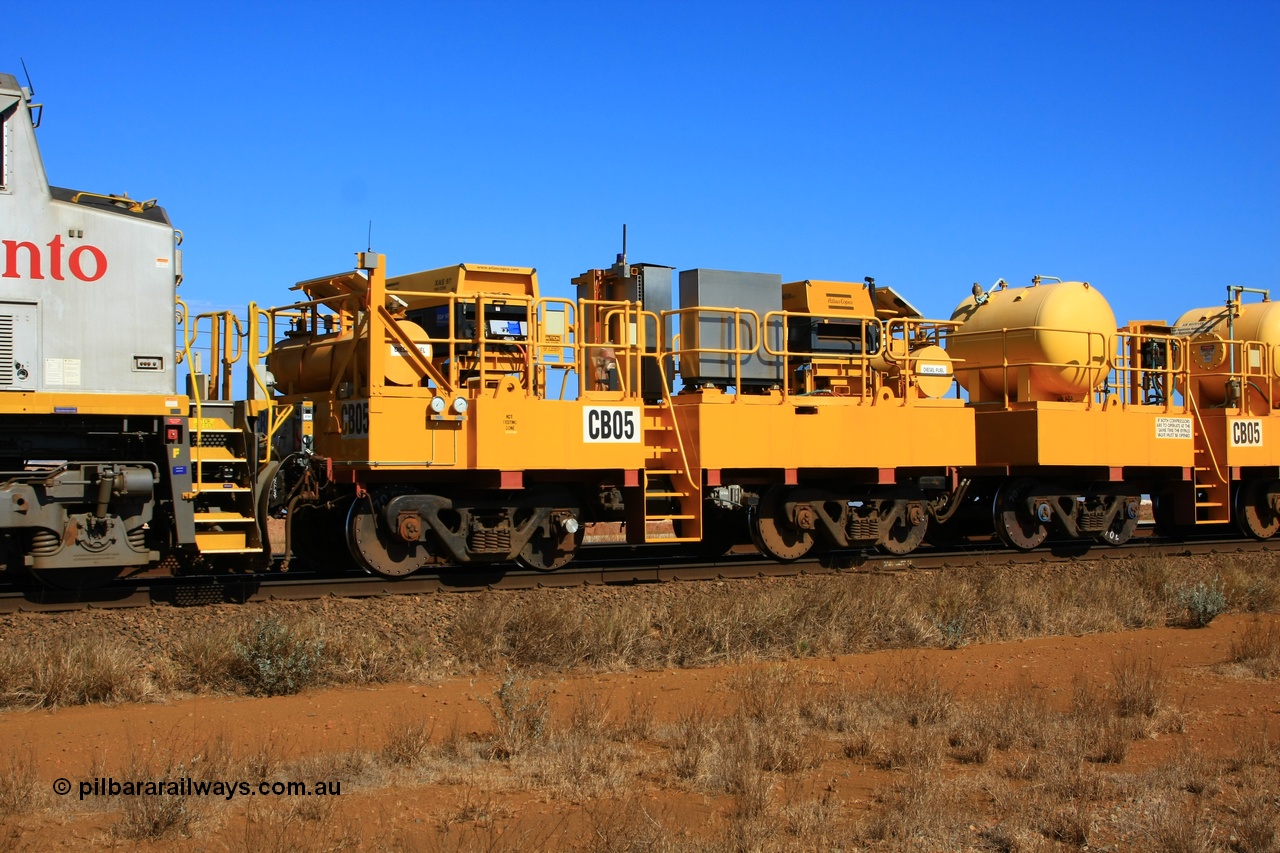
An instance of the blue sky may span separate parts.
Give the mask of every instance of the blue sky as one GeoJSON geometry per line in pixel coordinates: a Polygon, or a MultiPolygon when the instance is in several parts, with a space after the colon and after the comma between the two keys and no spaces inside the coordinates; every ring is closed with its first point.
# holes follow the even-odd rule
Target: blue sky
{"type": "Polygon", "coordinates": [[[1036,273],[1092,281],[1112,301],[1118,319],[1174,319],[1187,308],[1221,302],[1227,284],[1280,288],[1280,0],[1246,3],[934,2],[854,3],[22,3],[7,11],[3,70],[18,73],[24,56],[46,111],[39,134],[50,180],[57,185],[159,199],[186,237],[184,298],[199,305],[284,304],[296,280],[350,268],[373,220],[373,244],[395,274],[463,262],[536,266],[545,292],[565,294],[572,275],[611,262],[628,222],[631,261],[781,273],[785,279],[877,277],[933,316],[947,316],[975,281],[1025,283],[1036,273]]]}

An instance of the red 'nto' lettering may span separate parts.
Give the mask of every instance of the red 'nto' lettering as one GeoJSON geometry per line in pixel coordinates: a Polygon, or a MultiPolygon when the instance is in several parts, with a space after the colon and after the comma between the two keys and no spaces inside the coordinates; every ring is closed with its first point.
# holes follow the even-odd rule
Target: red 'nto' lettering
{"type": "MultiPolygon", "coordinates": [[[[21,270],[25,260],[26,277],[35,280],[43,280],[45,267],[43,247],[28,241],[3,240],[4,254],[4,266],[0,276],[6,278],[22,278],[21,270]]],[[[75,278],[85,282],[93,282],[102,278],[107,271],[108,262],[104,252],[93,245],[81,245],[72,250],[66,259],[66,267],[75,278]]],[[[48,268],[50,277],[57,281],[63,281],[63,254],[64,244],[59,234],[46,244],[48,251],[48,268]]]]}

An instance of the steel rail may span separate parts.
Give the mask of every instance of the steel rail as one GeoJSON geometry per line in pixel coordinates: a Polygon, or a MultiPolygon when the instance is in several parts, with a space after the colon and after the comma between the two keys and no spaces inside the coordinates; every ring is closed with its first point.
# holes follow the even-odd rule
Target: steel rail
{"type": "Polygon", "coordinates": [[[402,579],[388,579],[357,573],[336,577],[308,573],[158,577],[119,581],[81,594],[33,584],[0,588],[0,613],[34,612],[47,613],[86,609],[114,609],[157,605],[190,606],[282,600],[307,600],[328,597],[358,598],[397,595],[570,587],[797,576],[858,572],[890,574],[971,566],[1103,562],[1139,556],[1170,557],[1203,556],[1276,550],[1276,542],[1235,539],[1211,539],[1169,542],[1145,538],[1120,547],[1088,546],[1072,542],[1021,553],[983,544],[948,550],[923,550],[904,556],[860,552],[832,553],[783,565],[757,554],[732,554],[713,561],[696,561],[646,553],[608,558],[584,558],[557,572],[538,572],[511,566],[469,570],[443,575],[416,574],[402,579]]]}

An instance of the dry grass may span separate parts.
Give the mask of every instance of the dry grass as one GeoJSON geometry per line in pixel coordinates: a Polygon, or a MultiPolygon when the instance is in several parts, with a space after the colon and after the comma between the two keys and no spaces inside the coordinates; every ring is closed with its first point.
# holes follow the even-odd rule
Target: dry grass
{"type": "Polygon", "coordinates": [[[401,766],[414,766],[421,762],[430,752],[434,726],[420,718],[394,719],[387,724],[385,731],[384,744],[379,754],[381,759],[387,764],[401,766]]]}
{"type": "Polygon", "coordinates": [[[154,694],[154,689],[143,660],[135,648],[112,636],[80,636],[69,638],[56,636],[26,645],[0,645],[0,706],[49,707],[142,700],[154,694]]]}
{"type": "Polygon", "coordinates": [[[1165,782],[1170,788],[1199,796],[1212,796],[1218,793],[1220,787],[1219,780],[1223,771],[1222,762],[1205,756],[1200,750],[1193,748],[1184,740],[1171,760],[1158,771],[1163,775],[1165,782]]]}
{"type": "MultiPolygon", "coordinates": [[[[600,603],[562,591],[468,596],[445,627],[451,667],[498,666],[507,672],[496,692],[483,697],[494,727],[478,735],[453,724],[408,718],[389,723],[368,747],[298,761],[280,739],[213,738],[193,749],[161,748],[130,762],[125,772],[253,779],[327,779],[358,787],[428,786],[441,805],[416,836],[397,828],[373,839],[369,826],[352,826],[332,802],[256,803],[212,820],[202,804],[178,797],[109,802],[120,814],[115,836],[164,844],[181,836],[248,849],[522,849],[530,841],[600,851],[904,849],[1057,850],[1072,848],[1275,851],[1280,755],[1264,729],[1242,730],[1235,753],[1219,761],[1182,745],[1151,773],[1136,772],[1163,743],[1138,741],[1180,727],[1160,660],[1119,655],[1107,679],[1077,680],[1072,703],[1026,681],[972,698],[917,661],[865,688],[795,659],[897,645],[949,647],[997,639],[1175,623],[1182,618],[1177,591],[1213,577],[1193,567],[1155,560],[1124,563],[1115,571],[1034,575],[986,570],[932,573],[911,578],[828,577],[792,584],[699,585],[647,600],[611,594],[600,603]],[[655,723],[653,696],[554,695],[536,673],[715,663],[750,661],[743,673],[668,724],[655,723]],[[547,801],[573,816],[562,825],[522,834],[521,816],[547,801]],[[863,775],[877,792],[841,803],[849,778],[863,775]],[[669,795],[681,804],[683,826],[659,805],[669,795]]],[[[411,636],[395,641],[410,652],[397,658],[374,628],[332,628],[319,619],[274,611],[288,637],[313,654],[311,684],[361,683],[429,675],[435,652],[411,636]]],[[[170,643],[159,668],[130,667],[147,696],[153,680],[177,690],[249,691],[237,675],[236,646],[248,646],[256,610],[229,627],[198,630],[170,643]]],[[[10,704],[65,704],[111,694],[56,686],[71,676],[36,681],[27,645],[0,650],[0,686],[10,704]]],[[[1273,606],[1277,599],[1262,560],[1220,571],[1225,597],[1242,610],[1273,606]]],[[[19,760],[0,770],[0,811],[21,812],[47,785],[19,760]]],[[[1232,646],[1236,666],[1270,659],[1280,631],[1258,620],[1232,646]]],[[[94,669],[67,650],[61,649],[62,672],[94,669]]]]}
{"type": "Polygon", "coordinates": [[[1160,800],[1152,807],[1147,833],[1153,850],[1163,853],[1207,853],[1217,848],[1213,841],[1214,827],[1204,820],[1195,803],[1175,804],[1160,800]]]}
{"type": "MultiPolygon", "coordinates": [[[[112,827],[112,832],[122,838],[134,840],[150,840],[191,836],[194,824],[207,812],[210,800],[185,794],[179,789],[146,793],[122,794],[119,798],[120,818],[112,827]]],[[[173,756],[153,752],[145,755],[132,754],[122,775],[126,780],[178,780],[194,775],[194,768],[186,761],[179,761],[173,756]]]]}
{"type": "Polygon", "coordinates": [[[1117,658],[1112,667],[1114,706],[1116,714],[1123,718],[1139,717],[1154,718],[1161,709],[1163,702],[1165,677],[1162,663],[1154,658],[1137,656],[1126,652],[1117,658]]]}
{"type": "MultiPolygon", "coordinates": [[[[722,586],[693,585],[676,596],[629,590],[626,596],[597,601],[568,590],[484,593],[458,600],[438,626],[408,627],[392,640],[375,621],[345,624],[291,605],[249,608],[227,620],[212,620],[189,631],[170,632],[156,645],[140,644],[122,635],[10,644],[0,648],[0,705],[49,705],[132,700],[170,691],[276,693],[332,684],[364,684],[428,678],[442,667],[488,670],[503,668],[561,671],[696,666],[764,659],[781,660],[891,648],[941,647],[1060,634],[1077,634],[1184,622],[1188,589],[1218,592],[1238,610],[1263,611],[1280,602],[1278,559],[1253,556],[1202,564],[1192,560],[1145,558],[1109,563],[1105,570],[1039,572],[993,567],[947,570],[903,578],[861,574],[776,582],[739,581],[722,586]]],[[[1276,677],[1280,628],[1262,624],[1238,642],[1237,661],[1260,677],[1276,677]]]]}
{"type": "Polygon", "coordinates": [[[1243,635],[1232,641],[1229,660],[1257,678],[1272,679],[1280,676],[1280,624],[1268,622],[1255,618],[1250,623],[1243,635]]]}
{"type": "Polygon", "coordinates": [[[0,765],[0,817],[25,814],[34,810],[40,801],[40,796],[43,792],[37,773],[34,748],[29,747],[25,750],[17,751],[7,756],[0,765]]]}
{"type": "Polygon", "coordinates": [[[335,815],[335,799],[311,797],[287,802],[271,800],[251,802],[247,808],[239,844],[240,849],[257,853],[292,853],[299,850],[316,851],[320,853],[341,853],[362,848],[363,833],[359,822],[335,815]]]}
{"type": "Polygon", "coordinates": [[[493,720],[495,731],[489,747],[490,758],[507,759],[524,751],[544,738],[550,713],[549,704],[550,692],[544,689],[535,688],[532,682],[509,670],[492,697],[476,697],[488,710],[493,720]]]}
{"type": "Polygon", "coordinates": [[[1280,848],[1280,798],[1274,788],[1270,788],[1255,775],[1251,774],[1242,781],[1231,808],[1234,817],[1229,838],[1230,848],[1238,853],[1273,853],[1280,848]]]}

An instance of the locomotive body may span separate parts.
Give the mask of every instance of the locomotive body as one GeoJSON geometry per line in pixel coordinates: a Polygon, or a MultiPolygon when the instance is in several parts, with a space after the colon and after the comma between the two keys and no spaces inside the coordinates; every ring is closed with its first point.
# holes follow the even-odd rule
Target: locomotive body
{"type": "MultiPolygon", "coordinates": [[[[189,461],[185,438],[187,399],[174,393],[174,297],[182,259],[166,212],[154,202],[49,187],[36,141],[30,94],[10,75],[0,74],[0,453],[0,547],[10,568],[24,566],[53,578],[75,579],[93,571],[147,565],[172,538],[172,459],[183,472],[189,461]],[[164,524],[157,524],[157,508],[166,505],[164,524]]],[[[190,543],[192,530],[188,522],[183,531],[190,543]]]]}

